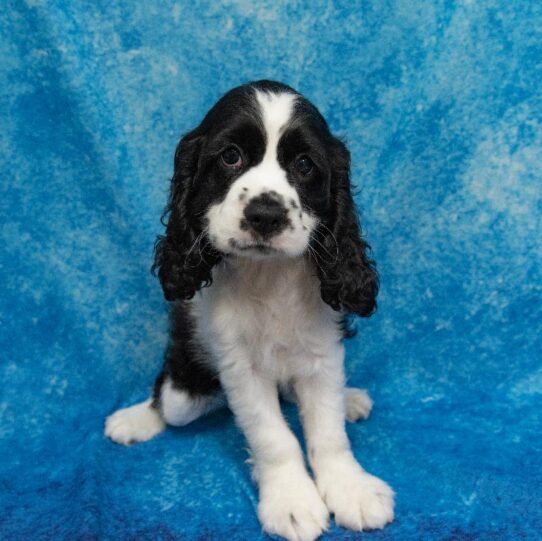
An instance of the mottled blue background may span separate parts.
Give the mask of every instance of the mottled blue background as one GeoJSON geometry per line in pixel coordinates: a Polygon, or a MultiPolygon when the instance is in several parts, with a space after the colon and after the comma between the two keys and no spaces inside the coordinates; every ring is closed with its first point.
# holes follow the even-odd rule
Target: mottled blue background
{"type": "MultiPolygon", "coordinates": [[[[194,539],[243,541],[263,538],[255,513],[257,498],[246,464],[245,444],[227,411],[183,429],[171,429],[151,442],[129,448],[114,445],[102,436],[103,418],[113,410],[145,397],[159,368],[166,339],[166,307],[157,281],[149,273],[153,243],[166,197],[175,144],[182,133],[195,126],[218,97],[232,86],[257,78],[275,78],[291,84],[312,99],[351,148],[359,208],[381,272],[380,312],[361,324],[358,337],[349,343],[347,365],[350,382],[368,387],[377,403],[370,421],[348,427],[356,454],[368,470],[388,480],[397,492],[397,520],[384,531],[359,536],[333,527],[325,539],[417,540],[540,539],[542,535],[541,409],[542,399],[542,5],[540,1],[339,1],[71,2],[30,0],[4,3],[0,15],[1,326],[0,537],[7,540],[68,539],[194,539]]],[[[299,433],[294,408],[288,416],[299,433]]]]}

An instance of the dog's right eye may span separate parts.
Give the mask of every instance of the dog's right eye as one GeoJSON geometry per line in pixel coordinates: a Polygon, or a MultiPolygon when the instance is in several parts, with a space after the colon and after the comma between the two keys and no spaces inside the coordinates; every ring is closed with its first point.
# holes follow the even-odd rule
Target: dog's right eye
{"type": "Polygon", "coordinates": [[[226,167],[231,168],[240,168],[242,165],[242,158],[239,150],[235,147],[232,146],[227,148],[222,152],[221,157],[223,163],[226,167]]]}
{"type": "Polygon", "coordinates": [[[308,176],[312,171],[314,167],[313,161],[307,156],[303,155],[296,161],[295,166],[297,171],[303,176],[308,176]]]}

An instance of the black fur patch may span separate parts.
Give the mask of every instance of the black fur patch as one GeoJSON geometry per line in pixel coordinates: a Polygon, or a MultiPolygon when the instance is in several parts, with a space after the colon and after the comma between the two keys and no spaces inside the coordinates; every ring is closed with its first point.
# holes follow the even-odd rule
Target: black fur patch
{"type": "Polygon", "coordinates": [[[160,390],[166,378],[170,378],[175,388],[186,391],[192,396],[210,395],[218,392],[221,388],[217,373],[209,369],[208,354],[198,339],[195,333],[195,324],[190,312],[190,305],[186,302],[177,302],[172,305],[170,316],[170,340],[166,351],[164,368],[154,384],[153,401],[154,406],[159,408],[160,390]]]}

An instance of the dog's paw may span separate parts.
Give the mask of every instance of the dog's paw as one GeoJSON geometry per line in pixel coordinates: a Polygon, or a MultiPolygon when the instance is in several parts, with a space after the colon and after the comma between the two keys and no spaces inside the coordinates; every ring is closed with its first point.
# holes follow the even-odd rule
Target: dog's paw
{"type": "Polygon", "coordinates": [[[328,526],[328,511],[318,492],[314,483],[304,469],[277,468],[272,472],[268,472],[264,479],[260,479],[260,502],[258,508],[258,516],[266,533],[279,535],[290,541],[312,541],[318,538],[328,526]]]}
{"type": "Polygon", "coordinates": [[[157,410],[150,405],[152,401],[149,399],[141,403],[127,408],[121,409],[106,418],[105,427],[105,435],[117,443],[127,445],[138,442],[146,441],[152,438],[159,433],[165,428],[165,424],[157,410]]]}
{"type": "Polygon", "coordinates": [[[325,465],[319,466],[317,481],[320,492],[330,512],[334,514],[336,524],[355,531],[381,529],[394,518],[394,494],[391,488],[382,480],[365,472],[352,456],[338,457],[327,461],[325,465]]]}
{"type": "Polygon", "coordinates": [[[373,401],[365,389],[353,388],[346,388],[346,417],[348,421],[354,422],[359,420],[368,418],[373,406],[373,401]]]}

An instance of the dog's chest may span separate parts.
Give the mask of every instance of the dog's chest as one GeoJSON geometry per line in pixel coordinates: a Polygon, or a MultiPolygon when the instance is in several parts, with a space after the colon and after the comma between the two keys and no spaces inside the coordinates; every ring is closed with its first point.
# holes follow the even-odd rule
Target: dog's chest
{"type": "Polygon", "coordinates": [[[233,264],[228,263],[215,272],[213,285],[205,293],[202,306],[204,318],[208,322],[215,351],[219,357],[231,353],[240,357],[245,355],[252,365],[275,372],[284,372],[286,377],[297,370],[297,364],[307,369],[307,362],[315,361],[340,340],[337,322],[338,316],[321,300],[318,280],[309,262],[299,260],[283,262],[253,262],[237,261],[233,264]]]}

